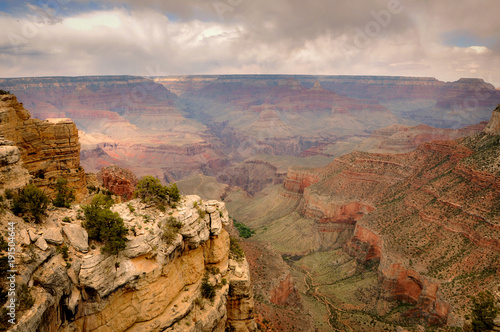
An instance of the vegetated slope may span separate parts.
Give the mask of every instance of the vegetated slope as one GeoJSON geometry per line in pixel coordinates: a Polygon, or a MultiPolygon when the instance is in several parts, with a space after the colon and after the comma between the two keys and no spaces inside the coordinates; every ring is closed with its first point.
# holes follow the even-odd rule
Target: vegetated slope
{"type": "Polygon", "coordinates": [[[256,240],[270,241],[275,249],[296,260],[290,262],[297,278],[305,277],[305,281],[296,280],[311,311],[315,312],[323,295],[339,310],[329,310],[335,326],[356,326],[360,331],[370,324],[374,330],[384,330],[390,327],[376,324],[406,325],[415,323],[462,326],[469,301],[467,296],[484,289],[498,291],[500,256],[500,221],[498,211],[500,192],[500,134],[498,127],[500,108],[496,108],[484,133],[453,141],[436,141],[424,143],[415,151],[398,155],[357,152],[338,158],[326,167],[313,170],[296,169],[289,172],[283,188],[260,196],[239,206],[241,213],[229,204],[230,210],[238,219],[257,229],[256,240]],[[282,206],[271,206],[271,197],[290,201],[291,212],[282,206]],[[337,248],[355,258],[355,262],[345,257],[337,248]],[[326,263],[333,270],[327,273],[323,270],[326,263]],[[348,288],[341,280],[351,280],[348,288]],[[367,284],[362,280],[372,280],[367,284]]]}
{"type": "Polygon", "coordinates": [[[214,177],[220,182],[241,187],[251,194],[257,193],[266,186],[282,182],[285,168],[291,165],[310,166],[325,165],[335,157],[350,152],[374,130],[382,130],[374,141],[368,143],[361,149],[376,149],[399,152],[411,149],[423,141],[433,137],[452,138],[455,134],[426,127],[413,130],[402,125],[408,124],[417,125],[423,122],[430,125],[457,128],[486,119],[485,115],[495,101],[500,103],[500,94],[484,81],[471,79],[448,83],[429,78],[345,76],[219,75],[215,76],[202,76],[149,78],[128,76],[57,77],[0,79],[1,88],[15,92],[37,118],[60,117],[70,118],[77,124],[82,147],[81,162],[87,171],[97,172],[101,168],[113,164],[130,169],[139,176],[152,174],[166,182],[189,178],[201,174],[214,177]],[[458,104],[444,102],[446,98],[457,98],[458,104]],[[390,137],[381,137],[393,131],[395,127],[399,132],[390,137]],[[384,141],[377,146],[379,138],[384,141]]]}

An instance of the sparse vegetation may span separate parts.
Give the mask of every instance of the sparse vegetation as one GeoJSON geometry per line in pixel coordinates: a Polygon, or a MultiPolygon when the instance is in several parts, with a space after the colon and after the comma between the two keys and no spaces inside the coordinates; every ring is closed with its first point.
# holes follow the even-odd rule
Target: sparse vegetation
{"type": "Polygon", "coordinates": [[[199,207],[197,207],[197,211],[200,218],[200,219],[204,219],[206,215],[206,211],[202,209],[199,207]]]}
{"type": "Polygon", "coordinates": [[[238,261],[242,261],[245,256],[244,252],[239,243],[237,239],[233,237],[230,237],[230,254],[231,258],[236,260],[238,261]]]}
{"type": "Polygon", "coordinates": [[[56,197],[53,201],[53,205],[57,207],[60,207],[69,208],[71,204],[71,202],[73,202],[75,198],[74,193],[74,189],[67,186],[67,179],[59,178],[58,178],[56,183],[56,187],[57,193],[56,197]]]}
{"type": "Polygon", "coordinates": [[[176,236],[181,228],[182,228],[183,224],[174,217],[172,216],[171,216],[167,219],[166,219],[161,227],[162,233],[161,238],[162,236],[162,240],[166,242],[167,244],[171,244],[172,242],[176,237],[176,236]]]}
{"type": "Polygon", "coordinates": [[[490,291],[479,292],[477,296],[471,296],[472,304],[471,314],[470,317],[473,331],[487,331],[492,330],[494,326],[493,321],[500,312],[500,311],[496,304],[496,301],[493,295],[490,291]]]}
{"type": "Polygon", "coordinates": [[[10,91],[8,91],[0,89],[0,95],[6,95],[10,94],[10,91]]]}
{"type": "Polygon", "coordinates": [[[202,297],[208,299],[212,302],[214,300],[216,293],[216,289],[209,281],[209,276],[208,272],[206,272],[202,280],[201,289],[201,293],[202,297]]]}
{"type": "Polygon", "coordinates": [[[106,253],[113,254],[118,254],[118,252],[126,247],[126,240],[125,236],[128,231],[124,224],[123,220],[118,213],[113,212],[109,209],[113,201],[111,197],[101,194],[97,194],[93,199],[90,205],[83,206],[85,217],[85,221],[81,224],[88,230],[89,239],[100,241],[105,244],[101,250],[106,253]]]}
{"type": "Polygon", "coordinates": [[[27,214],[33,219],[35,223],[40,223],[42,218],[45,214],[46,211],[49,204],[49,199],[42,190],[38,188],[33,184],[29,184],[21,190],[19,194],[14,196],[11,209],[13,213],[17,215],[22,214],[27,214]]]}
{"type": "Polygon", "coordinates": [[[255,231],[251,229],[247,226],[242,223],[241,223],[234,221],[234,225],[238,230],[240,238],[241,237],[246,238],[250,238],[254,233],[255,235],[255,231]]]}
{"type": "Polygon", "coordinates": [[[69,256],[69,249],[67,245],[62,245],[64,246],[58,247],[57,251],[61,253],[64,260],[67,260],[69,256]]]}
{"type": "Polygon", "coordinates": [[[33,306],[35,301],[32,296],[30,292],[30,290],[26,284],[24,284],[19,287],[18,286],[17,297],[17,301],[19,308],[19,310],[23,311],[29,309],[33,306]]]}
{"type": "Polygon", "coordinates": [[[143,203],[155,205],[159,207],[167,203],[168,203],[171,207],[173,203],[180,201],[180,195],[179,190],[176,184],[174,183],[169,186],[163,186],[160,181],[160,180],[151,176],[144,176],[138,183],[136,189],[134,193],[135,197],[139,197],[143,203]]]}

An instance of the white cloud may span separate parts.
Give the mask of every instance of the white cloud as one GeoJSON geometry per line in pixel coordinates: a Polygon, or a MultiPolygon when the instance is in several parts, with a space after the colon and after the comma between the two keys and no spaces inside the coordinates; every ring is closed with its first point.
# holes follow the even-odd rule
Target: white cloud
{"type": "MultiPolygon", "coordinates": [[[[375,20],[370,10],[382,11],[386,5],[384,1],[373,2],[370,8],[345,3],[333,5],[325,2],[325,7],[294,1],[279,0],[274,3],[244,0],[223,20],[213,14],[206,20],[197,10],[214,10],[197,0],[194,7],[169,0],[162,4],[178,14],[181,19],[169,19],[164,12],[140,4],[128,10],[119,7],[107,10],[94,10],[47,22],[29,18],[18,18],[0,14],[0,27],[5,33],[0,36],[0,69],[4,76],[19,76],[121,74],[152,75],[151,69],[162,74],[234,74],[238,73],[257,74],[272,73],[295,74],[347,74],[429,76],[449,81],[465,76],[477,76],[500,86],[500,58],[498,51],[485,45],[462,47],[444,45],[441,39],[444,32],[453,30],[457,15],[462,15],[464,10],[457,8],[457,13],[446,14],[444,5],[418,1],[414,1],[398,14],[373,37],[368,37],[362,46],[356,43],[360,31],[364,31],[368,23],[375,20]]],[[[481,19],[475,19],[479,27],[473,28],[472,15],[464,21],[457,22],[457,27],[484,35],[500,33],[496,22],[483,23],[481,19]]]]}

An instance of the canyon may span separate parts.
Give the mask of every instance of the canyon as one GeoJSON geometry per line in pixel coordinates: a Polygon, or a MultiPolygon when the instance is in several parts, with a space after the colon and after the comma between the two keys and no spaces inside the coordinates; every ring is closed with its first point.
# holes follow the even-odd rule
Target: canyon
{"type": "MultiPolygon", "coordinates": [[[[91,286],[88,293],[72,280],[68,287],[78,286],[81,306],[72,311],[66,328],[95,329],[107,330],[105,322],[112,319],[132,330],[163,328],[172,323],[171,328],[209,329],[207,321],[233,321],[234,328],[270,330],[325,331],[337,330],[378,331],[461,328],[470,302],[467,296],[486,288],[495,291],[498,275],[498,148],[498,112],[490,113],[500,102],[500,91],[480,79],[461,79],[455,82],[442,82],[433,78],[348,76],[264,75],[211,75],[203,76],[153,77],[114,76],[0,79],[0,88],[14,92],[39,120],[30,118],[20,103],[7,94],[2,101],[13,106],[6,114],[16,120],[5,129],[3,173],[20,172],[18,184],[0,179],[5,188],[20,188],[30,179],[51,193],[54,178],[67,178],[82,200],[88,199],[87,184],[102,185],[127,201],[138,178],[151,174],[165,183],[176,182],[187,200],[173,214],[180,212],[200,198],[208,214],[210,204],[227,207],[226,231],[237,236],[231,220],[244,223],[257,233],[250,239],[241,239],[249,265],[232,262],[226,276],[230,286],[221,288],[214,306],[203,313],[193,302],[201,277],[200,271],[220,263],[207,259],[211,249],[192,248],[188,237],[164,260],[156,248],[146,253],[144,261],[128,257],[118,262],[119,267],[139,266],[147,270],[139,289],[122,286],[100,294],[91,286]],[[123,305],[124,299],[152,301],[145,289],[160,289],[168,276],[169,264],[182,272],[184,264],[202,266],[181,275],[189,280],[187,308],[175,325],[161,314],[155,317],[123,305]],[[34,132],[42,132],[47,146],[41,149],[34,132]],[[120,310],[131,314],[126,317],[111,315],[120,310]],[[234,309],[251,302],[247,309],[234,309]],[[32,132],[22,139],[18,133],[32,132]],[[186,277],[192,271],[196,280],[186,277]]],[[[122,271],[96,253],[91,262],[116,270],[115,279],[134,278],[137,270],[122,271]]],[[[211,235],[199,247],[226,246],[227,234],[211,235]],[[226,241],[211,242],[221,235],[226,241]]],[[[66,289],[47,311],[47,315],[56,315],[57,301],[78,297],[66,289]]],[[[150,211],[134,199],[132,206],[142,213],[155,215],[155,226],[164,216],[150,211]]],[[[185,308],[185,302],[176,303],[173,296],[163,300],[161,308],[185,308]]],[[[124,204],[116,207],[125,220],[133,218],[124,204]]],[[[77,216],[75,208],[67,213],[77,216]]]]}
{"type": "Polygon", "coordinates": [[[497,293],[498,288],[500,249],[499,218],[498,214],[500,137],[498,126],[500,106],[494,110],[488,124],[481,133],[454,140],[425,142],[416,149],[403,154],[356,152],[339,157],[325,167],[313,169],[295,168],[290,170],[283,184],[269,189],[241,203],[236,200],[227,204],[235,219],[244,220],[256,233],[253,241],[268,243],[288,262],[304,304],[313,312],[323,312],[316,307],[321,304],[327,319],[320,315],[315,320],[318,330],[351,329],[358,331],[380,331],[395,330],[398,325],[409,329],[416,325],[462,327],[471,296],[484,289],[497,293]]]}
{"type": "MultiPolygon", "coordinates": [[[[9,323],[5,306],[1,312],[0,330],[17,331],[223,331],[227,329],[237,331],[256,331],[253,292],[248,263],[242,254],[235,257],[227,230],[231,228],[231,221],[223,202],[212,200],[204,201],[197,195],[184,195],[176,205],[160,208],[146,204],[139,199],[130,200],[138,179],[132,172],[114,166],[103,169],[99,174],[85,174],[79,163],[78,133],[75,124],[67,118],[46,120],[32,119],[30,114],[13,95],[4,94],[0,96],[0,194],[2,198],[0,216],[0,226],[6,235],[12,229],[15,257],[10,268],[14,271],[16,296],[12,297],[2,290],[2,300],[16,299],[14,323],[9,323]],[[124,249],[115,254],[105,252],[101,241],[90,238],[83,214],[96,190],[104,193],[107,187],[111,196],[110,213],[124,222],[126,236],[124,249]],[[11,212],[12,198],[30,182],[54,199],[56,181],[60,178],[67,180],[67,185],[75,191],[76,203],[67,208],[48,207],[40,223],[30,222],[11,212]],[[203,295],[202,287],[210,287],[214,294],[209,298],[203,295]],[[167,233],[168,224],[180,225],[175,233],[167,233]]],[[[7,266],[6,241],[2,235],[2,269],[7,266]]]]}
{"type": "Polygon", "coordinates": [[[101,168],[114,164],[129,169],[139,177],[149,174],[155,175],[165,183],[182,180],[201,174],[214,177],[220,182],[241,187],[253,195],[268,185],[283,181],[284,175],[290,166],[324,166],[337,157],[355,150],[390,149],[401,152],[416,148],[422,142],[433,139],[451,139],[468,134],[457,129],[488,120],[490,111],[500,102],[500,92],[488,83],[478,79],[461,79],[455,82],[444,82],[431,78],[358,76],[254,75],[211,75],[205,76],[154,77],[112,76],[19,78],[0,79],[0,88],[14,92],[36,118],[71,118],[78,128],[81,147],[81,163],[87,172],[97,173],[101,168]],[[267,179],[258,185],[252,184],[259,179],[251,175],[261,172],[264,163],[270,164],[265,171],[267,179]],[[387,140],[377,147],[375,140],[387,140]]]}

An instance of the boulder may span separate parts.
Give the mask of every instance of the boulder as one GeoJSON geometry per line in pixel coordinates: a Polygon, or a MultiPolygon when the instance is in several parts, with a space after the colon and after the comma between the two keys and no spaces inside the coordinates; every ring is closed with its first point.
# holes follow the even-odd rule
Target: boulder
{"type": "Polygon", "coordinates": [[[88,240],[88,234],[86,230],[82,227],[78,225],[74,224],[67,224],[63,226],[63,231],[70,243],[72,247],[79,251],[83,253],[87,253],[89,249],[88,240]]]}
{"type": "Polygon", "coordinates": [[[48,249],[48,247],[47,243],[43,237],[39,237],[35,244],[38,248],[44,251],[48,249]]]}
{"type": "Polygon", "coordinates": [[[19,231],[20,245],[22,246],[26,246],[30,245],[31,241],[28,233],[27,230],[23,229],[19,231]]]}
{"type": "Polygon", "coordinates": [[[60,228],[54,227],[45,230],[42,235],[46,242],[50,243],[51,244],[59,245],[63,243],[64,241],[60,228]]]}
{"type": "Polygon", "coordinates": [[[0,146],[0,166],[4,166],[13,164],[17,163],[20,159],[20,153],[19,149],[15,146],[0,146]]]}
{"type": "Polygon", "coordinates": [[[32,242],[36,242],[39,239],[40,235],[35,228],[29,228],[28,231],[29,236],[32,242]]]}

